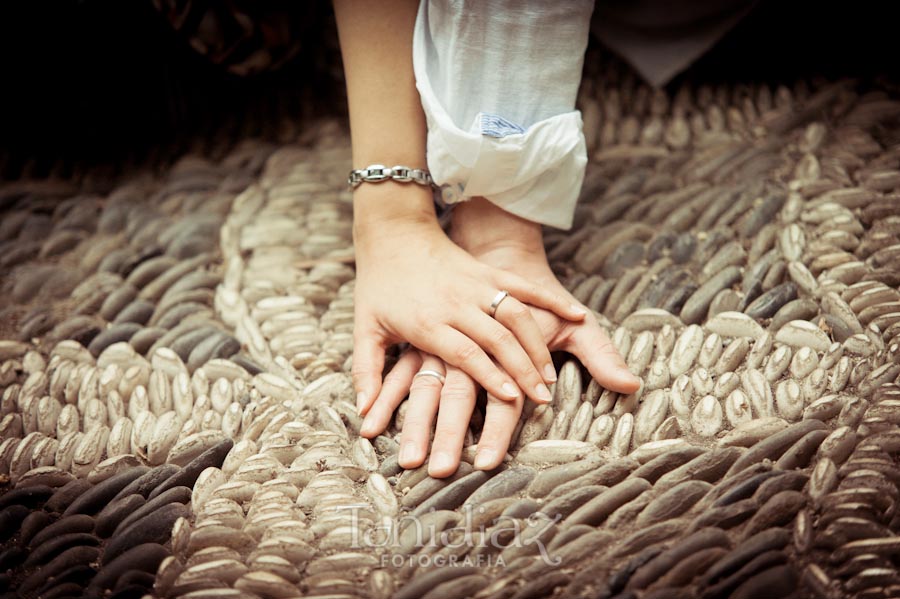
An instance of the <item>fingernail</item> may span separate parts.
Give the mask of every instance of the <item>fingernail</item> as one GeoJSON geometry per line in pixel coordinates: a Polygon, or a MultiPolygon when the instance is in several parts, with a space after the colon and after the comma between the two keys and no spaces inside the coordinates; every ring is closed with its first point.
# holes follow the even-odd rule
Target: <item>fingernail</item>
{"type": "Polygon", "coordinates": [[[429,469],[440,471],[444,471],[449,470],[452,466],[453,461],[451,455],[444,453],[437,453],[432,455],[429,461],[429,469]]]}
{"type": "Polygon", "coordinates": [[[412,462],[416,460],[417,456],[417,452],[415,446],[411,444],[403,444],[401,447],[398,460],[401,464],[407,464],[412,462]]]}
{"type": "Polygon", "coordinates": [[[477,452],[474,462],[474,467],[481,470],[493,468],[495,463],[497,454],[494,450],[488,449],[484,449],[477,452]]]}
{"type": "Polygon", "coordinates": [[[375,433],[374,429],[374,425],[367,417],[363,422],[360,428],[360,434],[365,437],[369,437],[375,433]]]}
{"type": "Polygon", "coordinates": [[[545,402],[551,401],[552,397],[549,390],[547,386],[541,383],[535,386],[535,394],[538,400],[545,402]]]}
{"type": "Polygon", "coordinates": [[[583,316],[587,314],[586,310],[580,306],[575,304],[571,304],[570,309],[575,313],[583,316]]]}
{"type": "Polygon", "coordinates": [[[358,416],[362,413],[363,408],[367,402],[367,394],[362,391],[357,394],[356,399],[356,405],[358,416]]]}
{"type": "Polygon", "coordinates": [[[513,384],[509,382],[504,382],[501,389],[509,398],[514,399],[519,397],[519,392],[517,387],[513,384]]]}
{"type": "Polygon", "coordinates": [[[547,381],[551,383],[557,381],[557,375],[555,369],[552,364],[548,364],[544,366],[544,376],[547,381]]]}

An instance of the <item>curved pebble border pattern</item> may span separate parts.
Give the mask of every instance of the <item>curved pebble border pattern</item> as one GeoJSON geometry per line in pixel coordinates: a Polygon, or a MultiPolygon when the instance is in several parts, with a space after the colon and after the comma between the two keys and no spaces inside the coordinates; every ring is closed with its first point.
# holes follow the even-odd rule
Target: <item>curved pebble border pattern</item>
{"type": "Polygon", "coordinates": [[[350,195],[342,186],[350,146],[341,128],[326,120],[306,132],[304,145],[241,144],[217,163],[188,154],[162,176],[136,175],[105,194],[90,197],[66,184],[12,184],[0,190],[3,286],[12,303],[3,314],[16,328],[0,345],[0,468],[6,484],[0,498],[0,585],[10,597],[320,598],[746,598],[799,596],[819,599],[900,597],[900,511],[900,101],[847,80],[782,86],[684,87],[671,96],[648,89],[613,67],[584,82],[580,100],[591,159],[573,232],[545,234],[551,265],[575,296],[595,311],[644,387],[622,398],[599,387],[576,362],[561,355],[552,404],[525,410],[507,460],[493,473],[470,466],[484,414],[474,417],[462,467],[445,481],[398,468],[396,452],[403,407],[388,432],[371,441],[359,438],[351,383],[353,262],[350,195]]]}

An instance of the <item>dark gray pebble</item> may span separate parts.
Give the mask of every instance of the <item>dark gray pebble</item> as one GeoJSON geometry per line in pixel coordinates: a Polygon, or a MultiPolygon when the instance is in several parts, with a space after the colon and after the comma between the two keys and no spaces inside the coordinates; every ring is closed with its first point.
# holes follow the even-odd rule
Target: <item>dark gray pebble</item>
{"type": "MultiPolygon", "coordinates": [[[[775,331],[779,330],[782,326],[793,320],[811,320],[819,314],[819,307],[817,303],[810,299],[806,298],[800,298],[787,303],[778,310],[774,315],[770,324],[771,329],[775,331]]],[[[842,322],[840,326],[847,327],[842,322]]]]}
{"type": "Polygon", "coordinates": [[[769,318],[773,316],[786,304],[797,298],[797,287],[795,283],[791,282],[786,282],[776,286],[762,294],[745,309],[744,313],[755,319],[760,319],[769,318]]]}
{"type": "Polygon", "coordinates": [[[601,273],[605,278],[612,279],[618,278],[623,275],[625,271],[639,264],[643,261],[645,254],[645,248],[643,243],[632,240],[619,245],[607,258],[603,266],[601,273]]]}
{"type": "Polygon", "coordinates": [[[130,588],[139,587],[147,590],[152,589],[156,579],[155,574],[147,571],[131,570],[122,575],[113,588],[114,594],[120,592],[126,588],[130,588]]]}
{"type": "Polygon", "coordinates": [[[680,317],[685,324],[697,324],[706,316],[709,306],[716,294],[723,289],[729,288],[742,278],[740,268],[736,266],[729,266],[714,275],[697,289],[685,303],[680,313],[680,317]]]}
{"type": "Polygon", "coordinates": [[[202,471],[209,467],[220,467],[234,443],[231,439],[224,439],[201,454],[150,492],[148,499],[152,499],[170,489],[181,486],[192,488],[202,471]]]}
{"type": "Polygon", "coordinates": [[[127,341],[142,328],[141,325],[134,323],[124,323],[120,324],[115,324],[104,330],[95,337],[88,346],[88,349],[94,357],[99,356],[106,348],[115,343],[127,341]]]}
{"type": "Polygon", "coordinates": [[[97,547],[81,545],[69,548],[58,555],[43,567],[37,570],[23,580],[19,588],[19,592],[26,596],[38,588],[48,580],[76,566],[82,566],[95,562],[99,557],[101,551],[97,547]]]}
{"type": "Polygon", "coordinates": [[[807,498],[803,493],[792,490],[785,490],[777,493],[761,506],[746,525],[742,533],[746,536],[750,536],[773,527],[785,526],[792,522],[797,513],[808,504],[807,498]]]}
{"type": "Polygon", "coordinates": [[[84,493],[70,505],[63,514],[65,516],[82,513],[87,514],[94,514],[99,511],[120,491],[126,486],[147,472],[149,468],[145,466],[138,466],[123,471],[99,483],[84,493]]]}
{"type": "Polygon", "coordinates": [[[790,542],[791,535],[789,531],[781,528],[773,528],[761,532],[739,543],[724,557],[707,571],[703,578],[702,584],[709,585],[736,571],[758,555],[771,550],[780,550],[790,542]]]}
{"type": "Polygon", "coordinates": [[[145,498],[141,495],[137,494],[132,494],[111,502],[98,513],[96,519],[96,533],[103,538],[109,537],[120,524],[124,520],[141,508],[147,503],[145,498]]]}
{"type": "Polygon", "coordinates": [[[129,572],[136,571],[144,573],[154,573],[161,562],[169,555],[169,551],[157,543],[146,543],[132,547],[102,567],[90,585],[90,589],[102,590],[114,588],[120,579],[129,572]]]}
{"type": "Polygon", "coordinates": [[[141,519],[136,521],[116,535],[107,545],[101,563],[105,566],[130,549],[144,543],[165,544],[171,536],[172,527],[177,519],[190,517],[191,511],[189,507],[179,503],[171,503],[160,508],[141,519]]]}
{"type": "Polygon", "coordinates": [[[229,358],[231,361],[245,369],[251,376],[261,373],[264,369],[260,365],[244,354],[240,353],[241,354],[235,354],[229,358]]]}
{"type": "Polygon", "coordinates": [[[143,329],[137,333],[129,340],[129,343],[139,355],[146,355],[150,348],[161,338],[167,333],[167,330],[159,327],[149,327],[143,329]]]}
{"type": "Polygon", "coordinates": [[[49,578],[39,589],[39,594],[43,595],[46,589],[54,588],[56,585],[67,584],[75,584],[82,588],[95,576],[97,570],[87,564],[80,564],[68,568],[49,578]]]}
{"type": "Polygon", "coordinates": [[[659,556],[665,549],[658,546],[652,546],[645,549],[635,556],[630,559],[619,569],[610,576],[607,585],[611,593],[620,593],[637,570],[659,556]]]}
{"type": "Polygon", "coordinates": [[[6,572],[19,566],[27,558],[27,553],[19,545],[13,545],[1,551],[0,552],[0,572],[6,572]]]}
{"type": "Polygon", "coordinates": [[[705,452],[704,448],[693,446],[680,448],[667,452],[650,460],[632,472],[629,476],[643,478],[652,484],[656,482],[661,476],[675,468],[679,467],[705,452]]]}
{"type": "Polygon", "coordinates": [[[34,536],[43,530],[51,522],[51,517],[45,510],[32,511],[22,522],[18,542],[23,546],[28,546],[34,536]]]}
{"type": "Polygon", "coordinates": [[[734,502],[726,506],[710,508],[704,510],[693,520],[688,528],[689,531],[697,530],[709,526],[714,526],[723,529],[729,529],[743,523],[755,514],[758,508],[758,502],[754,499],[750,498],[734,502]]]}
{"type": "Polygon", "coordinates": [[[70,339],[78,342],[83,346],[87,347],[96,335],[100,333],[104,324],[93,317],[82,315],[78,315],[61,322],[54,327],[48,335],[49,339],[56,341],[70,339]]]}
{"type": "Polygon", "coordinates": [[[489,473],[480,471],[474,471],[445,487],[432,495],[411,512],[410,516],[414,518],[434,510],[452,510],[462,505],[466,498],[487,481],[490,477],[489,473]]]}
{"type": "Polygon", "coordinates": [[[67,509],[71,503],[75,501],[78,497],[94,486],[84,479],[74,479],[58,489],[47,501],[43,508],[52,513],[61,513],[67,509]]]}
{"type": "Polygon", "coordinates": [[[135,299],[122,309],[113,319],[113,323],[135,323],[141,325],[145,325],[151,317],[155,309],[155,305],[148,301],[140,299],[135,299]]]}
{"type": "Polygon", "coordinates": [[[126,496],[133,494],[138,494],[146,497],[161,483],[181,470],[180,467],[173,464],[162,464],[149,470],[142,475],[131,482],[115,495],[111,501],[114,502],[126,496]]]}
{"type": "Polygon", "coordinates": [[[671,247],[671,252],[670,256],[675,264],[684,264],[690,261],[697,248],[697,239],[692,233],[684,233],[679,235],[671,247]]]}
{"type": "Polygon", "coordinates": [[[408,583],[393,594],[393,599],[417,599],[434,587],[438,585],[453,579],[478,573],[479,570],[473,566],[448,566],[450,567],[437,568],[414,578],[408,583]]]}
{"type": "Polygon", "coordinates": [[[735,473],[757,462],[767,459],[777,459],[796,442],[811,431],[827,429],[827,425],[819,420],[809,419],[791,425],[784,429],[757,443],[749,449],[741,457],[737,459],[729,470],[729,474],[735,473]]]}
{"type": "Polygon", "coordinates": [[[722,493],[712,504],[713,507],[722,507],[753,496],[761,485],[766,481],[781,474],[777,471],[764,471],[744,480],[732,481],[727,479],[715,490],[722,493]]]}
{"type": "Polygon", "coordinates": [[[675,288],[662,302],[658,307],[674,315],[679,315],[684,306],[690,297],[697,291],[698,287],[694,282],[690,281],[683,284],[675,288]]]}
{"type": "Polygon", "coordinates": [[[49,525],[34,536],[29,544],[32,549],[46,542],[52,538],[68,534],[77,533],[89,533],[93,531],[95,524],[94,519],[90,516],[82,514],[75,515],[64,517],[49,525]]]}
{"type": "Polygon", "coordinates": [[[527,498],[519,500],[512,504],[503,511],[500,518],[506,518],[521,519],[526,518],[540,510],[541,504],[533,499],[527,498]]]}
{"type": "Polygon", "coordinates": [[[659,233],[648,243],[647,250],[647,259],[650,264],[666,255],[677,239],[677,235],[670,231],[664,230],[659,233]]]}
{"type": "Polygon", "coordinates": [[[785,565],[772,568],[750,578],[743,583],[730,595],[730,599],[758,599],[762,597],[791,597],[795,591],[797,584],[797,576],[794,566],[785,565]]]}
{"type": "Polygon", "coordinates": [[[730,547],[730,542],[727,535],[720,529],[711,527],[698,530],[665,551],[649,562],[638,569],[628,582],[627,588],[634,589],[644,589],[683,560],[698,551],[711,547],[730,547]]]}
{"type": "Polygon", "coordinates": [[[756,556],[732,574],[720,580],[713,585],[706,587],[700,595],[701,599],[727,599],[736,587],[741,584],[751,576],[777,565],[787,562],[787,557],[782,550],[769,550],[756,556]]]}
{"type": "Polygon", "coordinates": [[[163,506],[172,503],[177,503],[186,504],[190,502],[192,492],[190,488],[180,486],[171,488],[153,498],[124,518],[116,528],[113,534],[119,533],[133,523],[158,509],[163,506]]]}
{"type": "Polygon", "coordinates": [[[573,489],[561,496],[553,499],[549,501],[540,508],[540,512],[544,514],[551,519],[557,518],[561,520],[566,518],[583,505],[608,489],[607,487],[596,485],[589,485],[573,489]]]}
{"type": "Polygon", "coordinates": [[[181,358],[183,362],[187,362],[191,353],[197,346],[210,337],[214,337],[220,335],[220,329],[211,326],[199,328],[182,335],[171,344],[170,348],[181,358]]]}
{"type": "Polygon", "coordinates": [[[759,203],[755,205],[749,213],[739,221],[737,228],[738,234],[744,238],[750,238],[754,236],[761,230],[763,226],[771,222],[776,215],[780,211],[786,200],[786,196],[782,193],[777,193],[767,196],[759,203]]]}
{"type": "Polygon", "coordinates": [[[6,507],[0,513],[0,542],[4,542],[10,538],[18,532],[22,522],[30,512],[29,508],[17,504],[6,507]]]}
{"type": "Polygon", "coordinates": [[[65,599],[73,597],[82,597],[84,589],[83,586],[76,583],[68,582],[56,584],[38,593],[41,599],[65,599]]]}
{"type": "Polygon", "coordinates": [[[34,485],[9,490],[0,497],[0,510],[15,505],[20,505],[33,508],[37,507],[45,502],[57,491],[53,488],[45,485],[34,485]]]}
{"type": "Polygon", "coordinates": [[[158,316],[154,314],[150,321],[150,324],[166,329],[172,329],[183,320],[192,314],[210,309],[207,305],[196,302],[185,302],[171,307],[164,313],[158,316]]]}
{"type": "Polygon", "coordinates": [[[465,504],[479,505],[496,498],[513,496],[528,485],[538,473],[534,468],[523,466],[508,469],[498,474],[486,482],[466,499],[465,504]]]}
{"type": "Polygon", "coordinates": [[[777,476],[767,480],[760,485],[753,497],[761,504],[765,503],[770,498],[779,492],[788,490],[797,491],[802,490],[809,479],[809,475],[801,471],[793,470],[784,472],[777,476]]]}
{"type": "Polygon", "coordinates": [[[775,465],[777,469],[786,470],[801,469],[807,467],[824,439],[828,436],[830,430],[815,430],[809,432],[798,440],[779,457],[775,465]]]}
{"type": "Polygon", "coordinates": [[[219,333],[208,338],[197,345],[190,353],[186,361],[186,365],[191,373],[211,360],[219,358],[228,358],[241,350],[241,344],[238,340],[231,336],[223,333],[219,333]]]}
{"type": "Polygon", "coordinates": [[[100,540],[92,534],[86,533],[68,533],[51,538],[36,546],[32,550],[24,565],[27,568],[43,564],[47,562],[69,548],[79,546],[94,546],[99,545],[100,540]]]}

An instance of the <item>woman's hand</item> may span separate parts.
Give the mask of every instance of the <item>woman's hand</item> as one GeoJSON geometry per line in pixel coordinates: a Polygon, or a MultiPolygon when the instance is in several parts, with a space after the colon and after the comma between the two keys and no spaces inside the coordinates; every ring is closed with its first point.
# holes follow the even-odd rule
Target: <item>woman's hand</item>
{"type": "MultiPolygon", "coordinates": [[[[512,401],[521,395],[519,389],[536,401],[547,402],[551,398],[546,384],[557,378],[541,331],[523,302],[550,310],[566,319],[581,320],[587,312],[562,293],[550,291],[521,276],[481,263],[453,243],[443,232],[432,215],[407,212],[392,219],[370,217],[357,213],[354,226],[357,268],[355,308],[353,376],[359,411],[366,411],[379,394],[386,347],[405,341],[465,372],[496,397],[512,401]],[[490,303],[501,289],[509,292],[492,318],[489,314],[490,303]]],[[[421,190],[397,184],[378,184],[356,190],[355,205],[389,202],[391,193],[421,193],[421,190]]]]}

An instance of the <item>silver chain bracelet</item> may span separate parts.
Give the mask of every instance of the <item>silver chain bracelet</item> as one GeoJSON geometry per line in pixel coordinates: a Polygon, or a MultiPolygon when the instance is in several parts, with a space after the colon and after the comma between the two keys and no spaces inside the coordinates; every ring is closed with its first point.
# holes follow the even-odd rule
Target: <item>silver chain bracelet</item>
{"type": "Polygon", "coordinates": [[[348,179],[348,183],[353,189],[363,182],[374,183],[382,182],[389,179],[400,182],[411,182],[425,186],[432,186],[433,182],[431,176],[427,170],[421,169],[415,169],[400,165],[389,167],[378,164],[372,164],[363,169],[352,170],[349,175],[348,179]]]}

